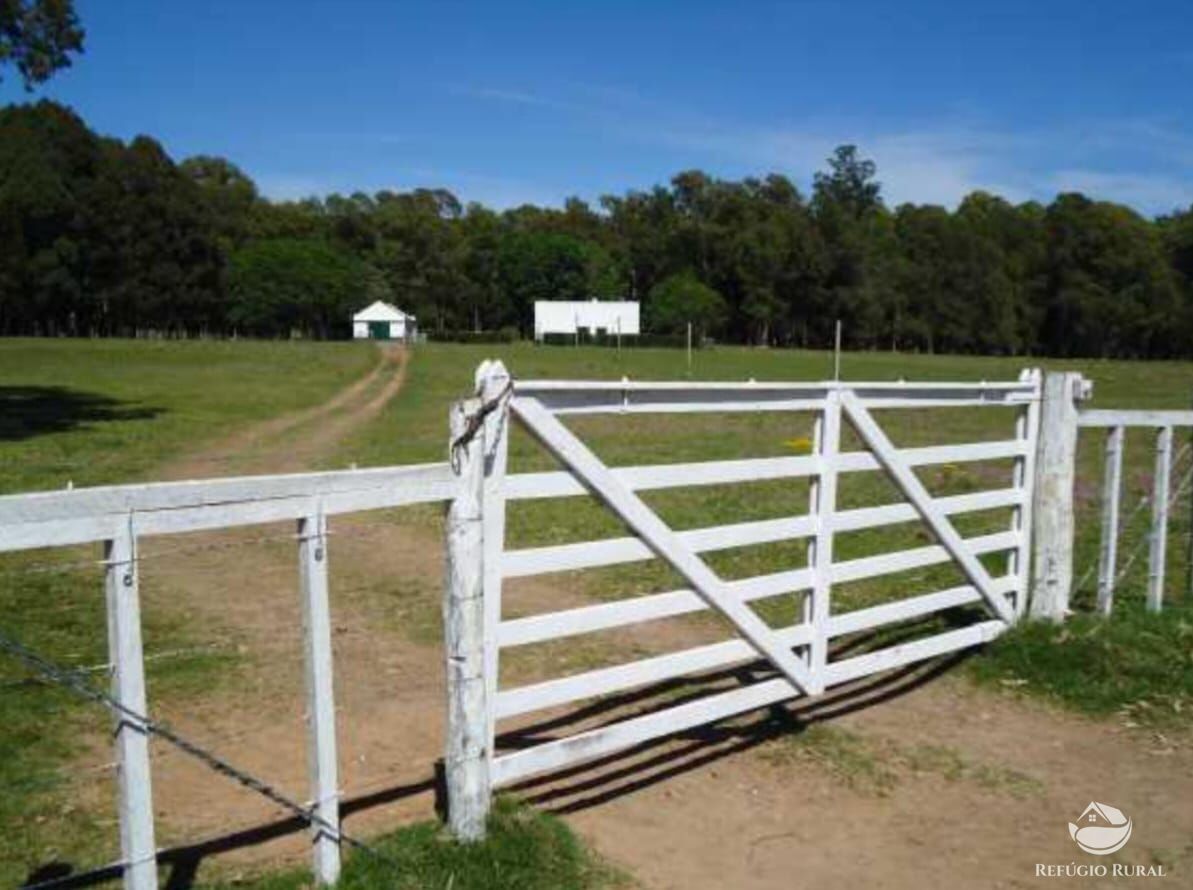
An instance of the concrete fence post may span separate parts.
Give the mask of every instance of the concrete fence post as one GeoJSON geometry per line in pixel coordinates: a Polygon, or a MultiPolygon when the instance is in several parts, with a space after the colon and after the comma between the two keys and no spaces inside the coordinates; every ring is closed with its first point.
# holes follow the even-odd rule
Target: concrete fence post
{"type": "Polygon", "coordinates": [[[1088,396],[1088,387],[1081,374],[1072,372],[1047,372],[1044,378],[1034,488],[1033,517],[1033,560],[1030,614],[1033,618],[1062,621],[1068,611],[1073,577],[1074,509],[1073,501],[1079,412],[1077,402],[1088,396]]]}
{"type": "Polygon", "coordinates": [[[463,841],[482,840],[490,801],[488,694],[484,669],[483,526],[483,431],[471,421],[480,411],[480,399],[470,399],[454,404],[450,414],[450,457],[458,478],[458,490],[448,509],[446,525],[446,582],[443,603],[447,692],[447,732],[445,762],[448,822],[453,835],[463,841]]]}

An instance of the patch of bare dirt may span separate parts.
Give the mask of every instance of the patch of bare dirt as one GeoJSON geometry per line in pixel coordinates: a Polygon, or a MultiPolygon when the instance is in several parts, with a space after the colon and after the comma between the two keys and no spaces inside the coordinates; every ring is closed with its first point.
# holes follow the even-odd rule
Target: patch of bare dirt
{"type": "MultiPolygon", "coordinates": [[[[922,670],[903,680],[883,680],[869,693],[832,692],[824,702],[730,727],[700,731],[538,790],[540,802],[560,809],[596,847],[652,888],[904,887],[1052,887],[1058,879],[1036,877],[1036,864],[1098,863],[1070,840],[1067,827],[1093,799],[1114,804],[1136,820],[1131,843],[1111,860],[1134,865],[1166,864],[1173,886],[1193,886],[1193,756],[1188,745],[1155,738],[974,689],[961,678],[929,676],[918,683],[922,670]],[[766,756],[770,747],[799,745],[800,720],[820,720],[861,747],[809,758],[766,756]],[[834,767],[833,757],[843,757],[842,771],[871,768],[894,773],[891,785],[856,787],[834,767]],[[921,771],[888,761],[892,749],[916,752],[930,747],[942,766],[921,771]]],[[[1082,880],[1082,886],[1101,886],[1097,880],[1082,880]]]]}

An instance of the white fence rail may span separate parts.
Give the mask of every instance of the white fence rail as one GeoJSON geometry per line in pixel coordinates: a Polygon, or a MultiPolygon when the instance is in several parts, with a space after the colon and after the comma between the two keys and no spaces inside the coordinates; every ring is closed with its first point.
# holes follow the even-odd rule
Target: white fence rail
{"type": "MultiPolygon", "coordinates": [[[[112,694],[129,711],[148,715],[141,633],[138,543],[145,536],[209,530],[289,520],[296,521],[306,675],[309,780],[313,833],[313,872],[323,884],[336,881],[340,866],[336,736],[329,609],[327,516],[337,514],[451,500],[458,490],[457,478],[447,463],[395,468],[101,487],[0,497],[0,552],[103,542],[112,694]]],[[[114,731],[119,787],[118,801],[124,886],[130,890],[153,890],[158,882],[147,728],[122,715],[114,731]]]]}
{"type": "MultiPolygon", "coordinates": [[[[1039,372],[1026,372],[1018,381],[968,384],[864,383],[683,383],[520,381],[511,389],[504,367],[486,362],[478,372],[478,390],[485,414],[479,449],[459,451],[465,477],[483,464],[484,482],[475,482],[483,532],[483,608],[470,613],[470,578],[458,578],[458,627],[470,627],[476,638],[466,641],[449,634],[450,659],[485,666],[484,701],[477,702],[478,685],[462,680],[452,696],[449,751],[470,750],[450,807],[457,832],[476,837],[493,788],[508,786],[533,775],[611,754],[661,736],[889,669],[990,640],[1026,610],[1033,487],[1042,382],[1039,372]],[[815,413],[815,451],[811,455],[648,466],[606,467],[557,417],[568,415],[763,411],[815,413]],[[507,689],[498,684],[501,651],[706,610],[717,609],[737,627],[739,637],[507,689]],[[754,660],[761,655],[778,670],[779,677],[512,752],[496,752],[498,722],[586,699],[754,660]],[[508,619],[501,610],[502,583],[510,579],[635,562],[660,557],[686,580],[687,588],[508,619]],[[806,515],[672,531],[637,497],[640,491],[804,477],[811,481],[811,501],[806,515]],[[621,537],[519,549],[504,548],[506,502],[595,495],[633,534],[621,537]],[[919,408],[1014,408],[1015,422],[1008,439],[903,449],[893,446],[872,411],[919,408]],[[833,585],[949,562],[958,563],[969,584],[851,611],[835,612],[830,604],[833,585]],[[991,615],[968,626],[830,662],[827,644],[836,637],[983,602],[991,615]],[[703,561],[701,554],[743,545],[807,540],[809,563],[770,574],[723,582],[703,561]],[[1008,458],[1014,466],[1003,487],[943,497],[930,496],[912,468],[1008,458]],[[834,535],[923,519],[940,543],[854,559],[834,559],[834,535]],[[905,494],[908,502],[842,510],[835,501],[839,474],[885,471],[905,494]],[[506,474],[509,423],[515,418],[566,467],[563,471],[506,474]],[[803,593],[803,620],[777,630],[762,623],[749,604],[777,596],[803,593]],[[1011,523],[1001,532],[963,538],[951,522],[959,514],[1009,507],[1011,523]],[[851,423],[869,450],[840,451],[842,423],[851,423]],[[1004,571],[991,578],[979,557],[1007,553],[1004,571]],[[463,616],[480,615],[479,627],[463,616]]],[[[474,545],[472,536],[453,532],[457,557],[474,545]]]]}

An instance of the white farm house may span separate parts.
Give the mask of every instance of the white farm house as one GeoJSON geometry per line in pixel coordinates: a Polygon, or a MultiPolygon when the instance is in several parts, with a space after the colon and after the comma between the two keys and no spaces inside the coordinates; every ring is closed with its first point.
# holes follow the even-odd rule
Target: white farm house
{"type": "Polygon", "coordinates": [[[599,301],[594,299],[590,301],[535,301],[535,340],[542,340],[545,335],[556,334],[574,335],[583,330],[591,334],[600,333],[632,336],[640,334],[639,303],[632,301],[599,301]]]}
{"type": "Polygon", "coordinates": [[[381,301],[377,301],[353,315],[353,339],[404,340],[413,338],[417,328],[416,317],[406,313],[391,304],[381,301]]]}

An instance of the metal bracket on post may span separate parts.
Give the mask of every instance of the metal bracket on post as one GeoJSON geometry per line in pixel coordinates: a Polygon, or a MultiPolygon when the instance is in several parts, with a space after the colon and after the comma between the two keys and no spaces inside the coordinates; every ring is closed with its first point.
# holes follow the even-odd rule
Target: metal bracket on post
{"type": "Polygon", "coordinates": [[[1030,613],[1033,618],[1062,621],[1068,612],[1073,577],[1072,564],[1075,527],[1073,505],[1079,411],[1077,403],[1090,397],[1093,385],[1076,372],[1046,372],[1043,387],[1033,509],[1033,578],[1030,613]]]}

